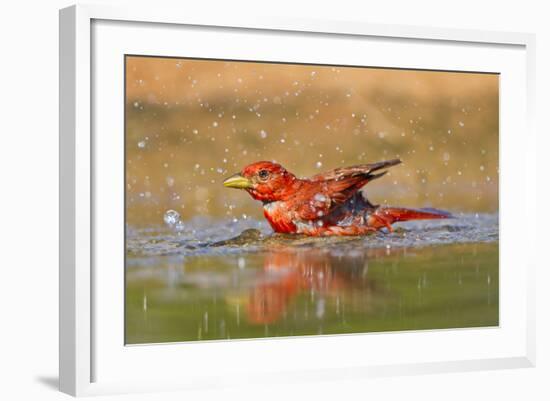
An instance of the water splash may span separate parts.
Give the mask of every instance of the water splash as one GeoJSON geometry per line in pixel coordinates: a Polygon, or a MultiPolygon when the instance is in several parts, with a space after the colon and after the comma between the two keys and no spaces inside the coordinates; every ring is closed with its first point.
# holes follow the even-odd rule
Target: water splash
{"type": "Polygon", "coordinates": [[[126,247],[128,255],[139,257],[170,255],[184,256],[236,254],[248,252],[257,252],[279,246],[302,247],[335,247],[345,243],[355,249],[387,249],[421,247],[449,244],[489,242],[497,242],[499,238],[499,229],[498,214],[456,214],[454,219],[417,221],[413,221],[396,224],[394,233],[382,232],[362,237],[310,237],[274,234],[265,221],[256,221],[252,219],[216,220],[200,217],[188,221],[183,225],[177,212],[170,209],[164,217],[167,228],[162,226],[145,228],[127,227],[126,247]]]}
{"type": "Polygon", "coordinates": [[[180,223],[180,217],[179,213],[173,210],[168,210],[164,215],[164,222],[169,226],[175,226],[179,221],[180,223]]]}
{"type": "MultiPolygon", "coordinates": [[[[172,210],[167,210],[169,211],[166,211],[163,218],[166,225],[177,232],[182,231],[185,227],[184,223],[181,220],[180,214],[176,211],[172,210]]],[[[177,196],[177,199],[179,199],[179,196],[177,196]]]]}

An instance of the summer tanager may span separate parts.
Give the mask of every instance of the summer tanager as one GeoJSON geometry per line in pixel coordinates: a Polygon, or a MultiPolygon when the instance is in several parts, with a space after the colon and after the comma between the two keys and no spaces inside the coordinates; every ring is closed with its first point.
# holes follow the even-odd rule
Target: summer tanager
{"type": "Polygon", "coordinates": [[[386,228],[391,232],[393,222],[424,219],[439,219],[451,217],[447,212],[431,209],[414,209],[378,206],[371,203],[359,189],[371,181],[382,176],[388,171],[381,171],[402,162],[398,159],[340,168],[305,179],[298,178],[279,164],[267,161],[256,162],[245,167],[241,172],[226,179],[223,184],[227,187],[245,190],[255,199],[263,203],[264,215],[276,233],[292,233],[313,236],[342,235],[362,235],[386,228]]]}

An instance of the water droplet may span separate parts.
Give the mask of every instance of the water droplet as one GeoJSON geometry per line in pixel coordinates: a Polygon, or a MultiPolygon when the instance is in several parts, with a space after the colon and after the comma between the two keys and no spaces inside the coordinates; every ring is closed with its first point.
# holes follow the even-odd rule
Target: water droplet
{"type": "Polygon", "coordinates": [[[180,216],[178,212],[173,210],[168,210],[164,215],[164,221],[167,225],[172,226],[174,226],[180,222],[180,216]]]}
{"type": "Polygon", "coordinates": [[[314,195],[314,199],[319,202],[324,202],[328,199],[327,198],[324,194],[320,193],[318,193],[314,195]]]}
{"type": "Polygon", "coordinates": [[[318,319],[322,319],[325,314],[325,300],[322,298],[321,298],[317,301],[316,306],[316,316],[318,319]]]}
{"type": "Polygon", "coordinates": [[[142,149],[146,147],[146,141],[141,141],[137,143],[138,147],[142,149]]]}
{"type": "Polygon", "coordinates": [[[322,166],[322,162],[318,161],[316,164],[316,168],[321,168],[322,166]]]}
{"type": "Polygon", "coordinates": [[[261,130],[260,133],[261,138],[264,139],[267,137],[267,132],[265,130],[261,130]]]}

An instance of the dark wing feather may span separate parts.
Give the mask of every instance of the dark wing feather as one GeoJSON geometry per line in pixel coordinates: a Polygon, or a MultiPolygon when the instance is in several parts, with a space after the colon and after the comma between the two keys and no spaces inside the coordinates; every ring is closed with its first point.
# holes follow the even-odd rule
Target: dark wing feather
{"type": "Polygon", "coordinates": [[[336,169],[310,178],[309,183],[302,188],[302,192],[300,198],[294,201],[295,205],[293,209],[297,212],[298,218],[304,220],[312,220],[319,219],[330,214],[335,207],[344,203],[348,200],[367,183],[382,176],[387,172],[375,173],[375,172],[401,163],[400,159],[394,159],[377,163],[360,165],[336,169]]]}
{"type": "Polygon", "coordinates": [[[393,159],[390,160],[374,163],[358,165],[347,167],[339,168],[313,176],[309,180],[316,181],[335,180],[339,180],[358,175],[363,175],[380,176],[377,174],[372,174],[376,171],[394,166],[401,163],[401,159],[393,159]]]}

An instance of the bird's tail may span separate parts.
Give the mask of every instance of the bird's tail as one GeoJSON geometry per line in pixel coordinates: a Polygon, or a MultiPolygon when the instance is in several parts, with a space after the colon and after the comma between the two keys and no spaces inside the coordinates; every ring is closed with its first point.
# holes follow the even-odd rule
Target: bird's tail
{"type": "Polygon", "coordinates": [[[415,209],[391,207],[379,207],[369,217],[369,225],[370,225],[376,228],[381,228],[385,227],[392,231],[391,224],[398,222],[414,220],[443,219],[454,217],[450,213],[442,210],[428,208],[420,209],[415,209]]]}

